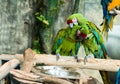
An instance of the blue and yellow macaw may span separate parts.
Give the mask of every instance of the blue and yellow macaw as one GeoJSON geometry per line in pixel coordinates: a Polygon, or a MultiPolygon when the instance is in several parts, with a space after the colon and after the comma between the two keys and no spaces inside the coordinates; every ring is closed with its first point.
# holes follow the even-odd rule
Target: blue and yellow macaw
{"type": "Polygon", "coordinates": [[[102,31],[106,38],[107,39],[108,38],[108,34],[109,30],[112,30],[113,26],[113,21],[115,17],[119,12],[120,14],[120,11],[117,10],[120,10],[120,0],[101,0],[101,3],[103,11],[103,23],[101,24],[102,26],[102,31]]]}

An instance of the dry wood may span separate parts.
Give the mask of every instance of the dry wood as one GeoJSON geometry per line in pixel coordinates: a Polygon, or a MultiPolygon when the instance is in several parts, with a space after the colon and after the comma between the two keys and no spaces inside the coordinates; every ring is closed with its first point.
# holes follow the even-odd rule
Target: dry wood
{"type": "Polygon", "coordinates": [[[32,49],[28,48],[25,52],[23,58],[24,56],[24,61],[22,66],[21,69],[22,70],[26,72],[30,72],[32,68],[34,63],[34,59],[35,53],[32,49]]]}
{"type": "Polygon", "coordinates": [[[12,74],[14,78],[26,80],[34,82],[40,82],[41,80],[40,81],[40,76],[35,75],[32,73],[27,73],[23,71],[20,70],[16,70],[14,69],[9,72],[12,74]]]}
{"type": "Polygon", "coordinates": [[[42,84],[44,83],[40,83],[31,81],[18,78],[14,77],[12,77],[20,82],[27,84],[42,84]]]}
{"type": "MultiPolygon", "coordinates": [[[[74,59],[73,57],[63,56],[59,59],[61,60],[56,61],[56,57],[55,55],[51,55],[50,53],[50,55],[46,54],[36,54],[34,58],[34,63],[38,64],[43,63],[47,65],[56,66],[72,67],[77,67],[86,69],[90,69],[99,70],[108,71],[117,72],[120,67],[120,60],[106,59],[94,59],[91,61],[88,60],[87,64],[85,65],[83,61],[83,58],[79,59],[82,61],[78,63],[74,60],[74,59]]],[[[15,56],[7,55],[5,55],[4,54],[4,58],[2,54],[1,56],[0,54],[0,59],[8,58],[9,57],[10,59],[10,56],[11,56],[11,59],[16,58],[22,60],[23,56],[22,54],[20,55],[18,55],[20,57],[17,57],[17,54],[15,56]]]]}
{"type": "Polygon", "coordinates": [[[85,65],[84,62],[82,58],[80,60],[82,61],[78,63],[73,59],[75,58],[71,57],[65,56],[67,57],[63,56],[59,59],[61,60],[56,61],[56,56],[54,55],[38,54],[34,57],[37,58],[35,60],[37,64],[42,63],[46,64],[47,65],[57,66],[72,67],[76,68],[77,67],[85,69],[92,69],[97,70],[108,71],[117,72],[119,70],[120,66],[120,60],[106,59],[95,59],[93,58],[89,60],[88,61],[85,65]]]}
{"type": "MultiPolygon", "coordinates": [[[[33,73],[27,73],[27,72],[21,70],[15,70],[14,68],[13,70],[10,71],[10,72],[14,76],[22,79],[31,80],[31,81],[38,81],[38,79],[41,77],[33,74],[33,73]]],[[[40,81],[40,80],[39,81],[40,81]]]]}
{"type": "Polygon", "coordinates": [[[32,72],[41,76],[42,78],[43,76],[42,80],[45,82],[51,82],[57,84],[72,84],[72,83],[66,80],[63,79],[70,79],[66,77],[65,77],[61,79],[60,78],[62,77],[54,77],[50,75],[44,74],[39,72],[39,70],[38,70],[34,68],[33,67],[32,72]]]}
{"type": "Polygon", "coordinates": [[[41,74],[43,75],[39,74],[39,76],[31,73],[27,73],[23,71],[19,70],[13,70],[11,71],[10,72],[16,80],[17,80],[24,83],[29,83],[27,82],[31,83],[35,83],[33,82],[39,83],[44,82],[48,83],[52,83],[55,84],[53,83],[58,84],[73,84],[65,80],[53,77],[48,75],[45,75],[41,74]]]}
{"type": "MultiPolygon", "coordinates": [[[[5,79],[1,79],[3,80],[0,80],[0,84],[5,84],[5,79]]],[[[0,67],[2,65],[2,61],[0,59],[0,67]]]]}
{"type": "Polygon", "coordinates": [[[13,59],[7,62],[3,65],[0,67],[0,80],[4,78],[10,71],[10,70],[14,68],[19,64],[20,64],[20,61],[16,59],[13,59]]]}
{"type": "Polygon", "coordinates": [[[8,60],[17,59],[23,62],[24,58],[23,60],[23,54],[17,54],[11,55],[5,54],[1,54],[0,56],[0,60],[8,60]]]}

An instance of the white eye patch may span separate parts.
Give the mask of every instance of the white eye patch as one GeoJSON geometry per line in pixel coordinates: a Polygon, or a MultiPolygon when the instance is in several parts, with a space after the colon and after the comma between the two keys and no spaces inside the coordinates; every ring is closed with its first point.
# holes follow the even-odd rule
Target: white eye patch
{"type": "Polygon", "coordinates": [[[73,27],[73,23],[70,23],[69,25],[72,29],[73,27]]]}
{"type": "Polygon", "coordinates": [[[77,19],[75,18],[72,19],[73,24],[78,25],[77,19]]]}

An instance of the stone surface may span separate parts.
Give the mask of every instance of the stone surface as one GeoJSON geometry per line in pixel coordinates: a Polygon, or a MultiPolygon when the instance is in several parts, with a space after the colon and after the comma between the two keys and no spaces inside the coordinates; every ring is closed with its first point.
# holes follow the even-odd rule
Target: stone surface
{"type": "Polygon", "coordinates": [[[31,16],[33,16],[32,13],[33,11],[32,10],[33,4],[30,4],[34,1],[30,0],[0,0],[0,19],[1,17],[0,22],[0,54],[6,53],[13,54],[17,53],[21,53],[27,48],[31,46],[31,34],[30,34],[33,27],[34,18],[31,16]]]}

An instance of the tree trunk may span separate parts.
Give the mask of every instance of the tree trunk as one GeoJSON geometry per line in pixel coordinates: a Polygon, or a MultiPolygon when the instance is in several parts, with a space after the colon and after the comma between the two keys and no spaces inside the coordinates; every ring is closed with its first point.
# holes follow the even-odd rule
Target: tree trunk
{"type": "Polygon", "coordinates": [[[45,1],[41,0],[37,0],[37,11],[41,12],[41,14],[43,14],[48,21],[49,22],[49,26],[45,28],[44,28],[41,23],[37,22],[37,30],[35,30],[39,32],[38,36],[39,34],[39,41],[41,53],[51,53],[51,47],[53,43],[54,38],[56,35],[58,31],[59,30],[67,26],[66,21],[66,20],[70,14],[71,15],[73,13],[77,13],[78,11],[79,4],[80,0],[43,0],[45,1]]]}

